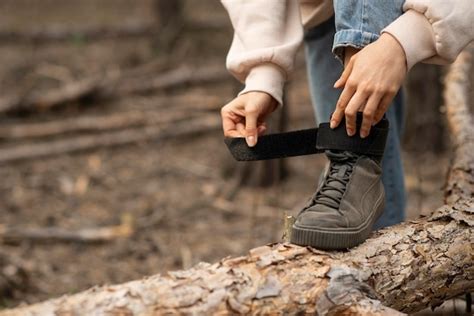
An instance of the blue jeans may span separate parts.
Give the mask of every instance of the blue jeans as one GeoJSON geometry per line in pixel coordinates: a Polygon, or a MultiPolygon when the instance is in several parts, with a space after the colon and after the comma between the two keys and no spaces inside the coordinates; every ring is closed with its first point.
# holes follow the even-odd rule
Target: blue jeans
{"type": "MultiPolygon", "coordinates": [[[[328,121],[331,114],[334,110],[341,91],[333,88],[333,84],[339,77],[343,69],[341,62],[336,59],[342,60],[343,48],[349,46],[361,48],[374,41],[378,38],[381,30],[392,21],[402,14],[402,5],[405,0],[335,0],[335,17],[308,31],[305,36],[305,48],[311,97],[317,121],[322,122],[328,121]]],[[[403,170],[401,159],[400,139],[403,121],[403,98],[401,90],[394,99],[386,115],[391,124],[382,164],[382,179],[386,194],[386,203],[384,212],[375,225],[375,229],[396,224],[404,220],[406,199],[405,194],[403,170]]]]}

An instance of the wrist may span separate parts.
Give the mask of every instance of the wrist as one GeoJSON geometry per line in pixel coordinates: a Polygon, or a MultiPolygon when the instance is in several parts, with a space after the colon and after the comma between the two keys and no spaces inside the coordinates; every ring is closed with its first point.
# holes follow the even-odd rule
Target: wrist
{"type": "Polygon", "coordinates": [[[278,104],[282,105],[283,93],[283,88],[285,81],[285,76],[281,69],[278,66],[268,63],[253,67],[247,77],[245,82],[245,86],[244,90],[239,93],[239,95],[245,94],[251,92],[260,92],[265,93],[271,96],[276,100],[278,104]]]}
{"type": "Polygon", "coordinates": [[[250,91],[240,95],[239,97],[244,97],[246,101],[250,100],[255,101],[252,103],[257,103],[262,104],[265,106],[266,110],[268,110],[271,112],[275,111],[278,108],[279,104],[277,100],[270,94],[266,92],[262,91],[250,91]]]}
{"type": "Polygon", "coordinates": [[[412,68],[416,63],[423,61],[436,55],[435,40],[435,36],[431,25],[427,18],[421,13],[411,10],[410,9],[384,29],[382,30],[382,34],[388,34],[394,37],[403,48],[406,56],[408,70],[412,68]]]}
{"type": "Polygon", "coordinates": [[[393,62],[397,64],[402,65],[406,71],[408,70],[407,65],[407,58],[404,50],[403,47],[395,37],[388,33],[384,33],[380,36],[379,40],[381,40],[387,48],[390,53],[391,57],[393,58],[393,62]]]}

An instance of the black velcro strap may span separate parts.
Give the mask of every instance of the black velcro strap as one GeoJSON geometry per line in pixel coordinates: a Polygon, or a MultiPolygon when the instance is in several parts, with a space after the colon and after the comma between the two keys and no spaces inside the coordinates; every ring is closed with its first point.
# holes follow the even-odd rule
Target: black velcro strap
{"type": "Polygon", "coordinates": [[[319,127],[318,135],[316,145],[317,149],[324,151],[325,149],[349,151],[360,154],[379,156],[383,155],[388,134],[388,124],[382,124],[380,123],[372,127],[369,135],[365,138],[361,138],[358,133],[350,137],[348,136],[345,128],[345,124],[341,123],[336,129],[331,129],[329,123],[321,123],[319,127]],[[380,125],[387,125],[387,126],[383,127],[380,125]]]}
{"type": "Polygon", "coordinates": [[[226,138],[225,142],[230,152],[237,161],[247,161],[264,160],[314,154],[324,152],[324,148],[320,150],[316,148],[318,130],[316,127],[311,129],[301,130],[282,133],[265,135],[259,137],[256,146],[252,147],[248,146],[244,138],[226,138]]]}
{"type": "Polygon", "coordinates": [[[343,150],[365,155],[382,156],[384,152],[386,140],[388,133],[388,121],[384,118],[376,125],[372,127],[369,136],[365,138],[359,137],[359,130],[362,119],[361,115],[357,116],[357,134],[351,137],[347,136],[344,119],[336,129],[331,129],[328,122],[320,124],[319,129],[315,128],[261,136],[258,139],[257,145],[253,147],[248,147],[244,138],[226,138],[225,142],[230,152],[237,161],[249,161],[264,160],[322,153],[326,150],[343,150]]]}

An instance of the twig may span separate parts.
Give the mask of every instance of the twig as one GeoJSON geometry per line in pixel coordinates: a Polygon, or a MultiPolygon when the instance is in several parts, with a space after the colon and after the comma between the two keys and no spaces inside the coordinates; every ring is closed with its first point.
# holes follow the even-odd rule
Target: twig
{"type": "Polygon", "coordinates": [[[285,242],[290,242],[292,227],[295,221],[295,217],[292,216],[285,212],[284,219],[284,229],[282,237],[282,240],[285,242]]]}

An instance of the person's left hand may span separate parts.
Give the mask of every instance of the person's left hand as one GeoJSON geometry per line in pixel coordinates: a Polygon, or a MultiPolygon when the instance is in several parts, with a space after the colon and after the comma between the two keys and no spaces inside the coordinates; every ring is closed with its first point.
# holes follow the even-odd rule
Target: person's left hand
{"type": "Polygon", "coordinates": [[[363,138],[369,135],[371,127],[381,120],[384,114],[387,110],[393,98],[398,91],[404,79],[407,72],[405,52],[397,40],[388,34],[383,33],[379,39],[365,47],[351,57],[346,67],[341,76],[334,85],[335,88],[344,88],[338,101],[330,123],[331,128],[337,127],[345,115],[346,121],[346,131],[349,136],[353,136],[356,131],[356,116],[358,111],[363,111],[363,121],[360,130],[360,136],[363,138]]]}

